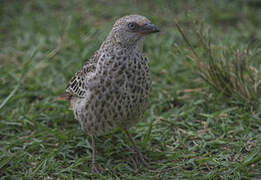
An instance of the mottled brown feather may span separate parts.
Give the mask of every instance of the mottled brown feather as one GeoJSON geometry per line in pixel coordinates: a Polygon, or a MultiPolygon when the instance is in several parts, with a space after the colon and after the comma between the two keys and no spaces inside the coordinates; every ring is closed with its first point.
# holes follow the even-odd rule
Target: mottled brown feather
{"type": "Polygon", "coordinates": [[[66,88],[66,92],[72,96],[80,97],[85,97],[86,95],[86,91],[88,87],[86,87],[86,79],[89,75],[90,73],[95,72],[96,68],[96,64],[99,58],[99,55],[98,50],[86,63],[81,70],[76,73],[70,81],[66,88]]]}

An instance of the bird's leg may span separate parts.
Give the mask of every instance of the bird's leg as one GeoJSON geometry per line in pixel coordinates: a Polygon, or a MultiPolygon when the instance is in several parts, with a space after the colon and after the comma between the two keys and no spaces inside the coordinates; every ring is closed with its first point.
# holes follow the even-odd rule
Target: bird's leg
{"type": "Polygon", "coordinates": [[[104,171],[104,169],[102,169],[102,168],[98,166],[96,159],[96,141],[95,136],[91,136],[92,138],[92,172],[95,173],[100,173],[104,171]]]}
{"type": "Polygon", "coordinates": [[[149,166],[150,165],[146,162],[144,157],[139,148],[136,144],[135,141],[127,129],[125,129],[127,135],[133,145],[134,149],[137,154],[138,157],[144,165],[144,166],[148,168],[149,166]]]}

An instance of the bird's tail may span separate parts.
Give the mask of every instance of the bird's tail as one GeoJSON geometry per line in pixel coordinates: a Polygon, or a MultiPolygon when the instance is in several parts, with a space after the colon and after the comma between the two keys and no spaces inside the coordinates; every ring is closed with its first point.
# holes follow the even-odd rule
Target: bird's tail
{"type": "Polygon", "coordinates": [[[71,99],[71,95],[67,92],[64,93],[55,98],[54,101],[69,101],[71,99]]]}

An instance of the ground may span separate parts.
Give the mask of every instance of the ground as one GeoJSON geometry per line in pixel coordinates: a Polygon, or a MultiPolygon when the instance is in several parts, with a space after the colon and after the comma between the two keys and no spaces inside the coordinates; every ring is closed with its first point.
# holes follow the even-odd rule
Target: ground
{"type": "MultiPolygon", "coordinates": [[[[254,42],[259,48],[261,43],[261,4],[257,1],[227,1],[223,0],[215,1],[182,1],[146,0],[142,1],[98,0],[59,1],[49,0],[11,0],[1,1],[0,12],[0,141],[0,179],[77,179],[81,178],[114,179],[261,179],[261,127],[260,104],[251,109],[248,103],[237,103],[236,99],[229,98],[211,88],[201,79],[192,63],[187,56],[188,47],[175,25],[176,20],[185,31],[195,26],[199,21],[207,26],[213,43],[225,49],[241,49],[254,42]],[[91,173],[91,152],[90,139],[81,131],[78,123],[74,118],[68,103],[53,101],[55,97],[64,92],[66,85],[73,75],[96,50],[109,32],[114,21],[118,18],[128,14],[140,14],[145,16],[161,28],[161,32],[148,37],[145,43],[144,51],[149,58],[153,82],[153,89],[150,105],[143,119],[131,131],[140,147],[148,158],[151,165],[150,169],[144,168],[142,164],[136,164],[132,158],[131,145],[125,133],[119,129],[98,139],[98,162],[107,170],[100,175],[91,173]]],[[[260,71],[261,62],[255,66],[260,71]]]]}

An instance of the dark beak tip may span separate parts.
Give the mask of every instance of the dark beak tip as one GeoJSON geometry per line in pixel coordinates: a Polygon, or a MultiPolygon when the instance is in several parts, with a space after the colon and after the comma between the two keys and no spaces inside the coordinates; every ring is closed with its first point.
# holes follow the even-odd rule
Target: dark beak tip
{"type": "Polygon", "coordinates": [[[160,32],[160,28],[159,27],[155,26],[154,32],[160,32]]]}
{"type": "Polygon", "coordinates": [[[142,32],[145,34],[153,33],[160,32],[160,28],[156,26],[153,24],[147,23],[149,24],[145,24],[143,27],[142,32]]]}

